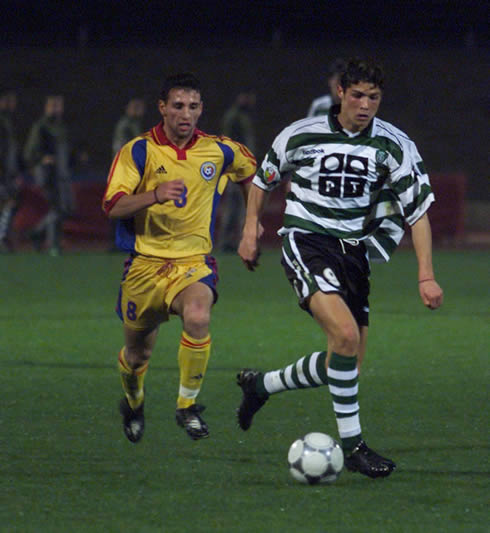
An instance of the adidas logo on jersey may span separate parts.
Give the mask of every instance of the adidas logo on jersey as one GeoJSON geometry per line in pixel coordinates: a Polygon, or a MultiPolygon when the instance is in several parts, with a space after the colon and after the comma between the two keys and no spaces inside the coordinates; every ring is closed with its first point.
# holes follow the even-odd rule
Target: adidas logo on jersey
{"type": "Polygon", "coordinates": [[[159,174],[163,174],[167,173],[167,172],[164,166],[162,165],[161,165],[156,169],[156,173],[159,174]]]}

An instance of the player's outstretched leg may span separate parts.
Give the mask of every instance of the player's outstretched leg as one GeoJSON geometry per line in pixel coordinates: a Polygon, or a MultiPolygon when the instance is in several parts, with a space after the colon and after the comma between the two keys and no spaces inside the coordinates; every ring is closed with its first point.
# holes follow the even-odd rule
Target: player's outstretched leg
{"type": "Polygon", "coordinates": [[[239,425],[242,430],[248,430],[252,423],[253,417],[258,410],[263,406],[269,397],[269,395],[266,391],[262,396],[257,393],[257,379],[263,375],[262,373],[256,370],[248,369],[242,369],[237,375],[237,384],[241,387],[243,394],[242,400],[240,405],[237,409],[237,416],[239,425]]]}
{"type": "Polygon", "coordinates": [[[126,397],[123,397],[120,403],[119,409],[122,416],[123,428],[125,435],[131,442],[136,443],[143,437],[145,424],[144,411],[144,401],[137,408],[133,410],[130,406],[126,397]]]}
{"type": "Polygon", "coordinates": [[[242,369],[237,376],[237,384],[242,388],[243,398],[240,406],[237,410],[238,421],[241,428],[246,431],[250,426],[254,415],[264,404],[270,395],[289,390],[319,387],[328,383],[326,365],[327,352],[314,352],[305,356],[281,369],[269,371],[264,373],[250,369],[242,369]]]}
{"type": "Polygon", "coordinates": [[[345,456],[344,463],[347,470],[360,473],[368,476],[372,478],[389,476],[396,467],[395,463],[389,459],[383,457],[378,454],[369,448],[364,441],[361,441],[352,451],[351,453],[345,456]]]}
{"type": "Polygon", "coordinates": [[[198,440],[209,437],[209,432],[207,424],[203,419],[200,414],[205,410],[205,406],[197,404],[194,404],[189,407],[185,408],[176,409],[176,421],[178,425],[184,428],[189,436],[194,440],[198,440]]]}

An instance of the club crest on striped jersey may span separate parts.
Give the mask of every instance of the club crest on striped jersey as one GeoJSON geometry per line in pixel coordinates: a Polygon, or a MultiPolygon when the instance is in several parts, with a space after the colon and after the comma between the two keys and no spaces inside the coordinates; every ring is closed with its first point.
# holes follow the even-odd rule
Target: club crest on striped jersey
{"type": "Polygon", "coordinates": [[[200,168],[200,173],[203,178],[207,181],[211,180],[215,177],[216,173],[216,165],[212,162],[207,162],[203,163],[200,168]]]}
{"type": "Polygon", "coordinates": [[[276,176],[276,172],[275,168],[271,167],[267,168],[266,168],[264,172],[264,176],[267,183],[269,183],[273,182],[276,176]]]}
{"type": "Polygon", "coordinates": [[[377,150],[375,155],[376,161],[379,164],[383,163],[387,158],[388,157],[388,153],[386,151],[382,150],[377,150]]]}

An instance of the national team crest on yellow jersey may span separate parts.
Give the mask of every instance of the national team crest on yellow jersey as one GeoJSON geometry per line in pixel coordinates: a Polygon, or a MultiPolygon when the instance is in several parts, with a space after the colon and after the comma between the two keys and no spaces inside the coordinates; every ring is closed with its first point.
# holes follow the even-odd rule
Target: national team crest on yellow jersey
{"type": "Polygon", "coordinates": [[[178,200],[153,205],[139,212],[131,219],[118,221],[117,245],[124,250],[154,257],[177,258],[210,253],[212,244],[218,204],[228,180],[243,182],[253,177],[256,169],[256,160],[246,147],[228,138],[212,136],[197,130],[185,148],[181,149],[171,143],[165,134],[161,123],[150,131],[126,144],[115,157],[111,168],[103,201],[103,209],[108,213],[122,196],[154,190],[161,183],[178,179],[184,180],[185,190],[178,200]]]}
{"type": "Polygon", "coordinates": [[[212,162],[209,161],[202,164],[200,170],[201,176],[207,181],[211,180],[216,174],[216,165],[212,162]]]}

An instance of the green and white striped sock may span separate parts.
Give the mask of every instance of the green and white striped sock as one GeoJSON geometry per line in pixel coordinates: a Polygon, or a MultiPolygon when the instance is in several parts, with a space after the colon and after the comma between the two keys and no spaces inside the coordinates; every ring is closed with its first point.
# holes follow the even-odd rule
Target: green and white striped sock
{"type": "Polygon", "coordinates": [[[318,387],[322,385],[327,385],[328,383],[325,363],[327,355],[325,351],[321,352],[315,352],[309,355],[303,357],[296,362],[287,366],[282,369],[266,372],[263,377],[263,382],[257,381],[257,393],[265,392],[272,394],[288,390],[318,387]]]}
{"type": "Polygon", "coordinates": [[[361,441],[361,429],[359,415],[359,406],[357,397],[358,391],[358,382],[357,357],[344,356],[333,352],[329,364],[327,372],[329,389],[332,397],[339,435],[342,441],[342,446],[344,450],[349,451],[354,449],[357,444],[361,441]]]}

